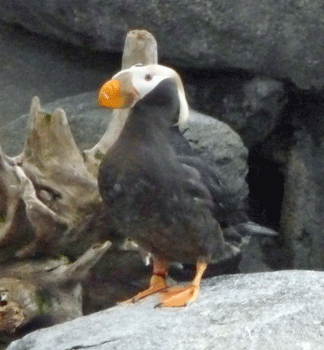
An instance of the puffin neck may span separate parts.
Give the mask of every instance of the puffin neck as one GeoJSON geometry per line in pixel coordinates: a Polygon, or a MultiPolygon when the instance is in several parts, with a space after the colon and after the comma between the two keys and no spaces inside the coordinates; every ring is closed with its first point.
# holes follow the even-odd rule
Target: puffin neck
{"type": "Polygon", "coordinates": [[[157,109],[153,110],[146,106],[142,106],[139,104],[132,109],[120,136],[123,140],[125,138],[130,141],[134,139],[137,140],[141,140],[150,144],[165,144],[167,142],[168,125],[164,117],[162,110],[157,109]]]}
{"type": "Polygon", "coordinates": [[[125,131],[128,130],[128,133],[133,133],[138,136],[149,137],[158,134],[162,134],[167,135],[169,127],[178,119],[180,104],[176,83],[171,79],[165,79],[149,93],[136,103],[132,109],[125,125],[125,131]]]}

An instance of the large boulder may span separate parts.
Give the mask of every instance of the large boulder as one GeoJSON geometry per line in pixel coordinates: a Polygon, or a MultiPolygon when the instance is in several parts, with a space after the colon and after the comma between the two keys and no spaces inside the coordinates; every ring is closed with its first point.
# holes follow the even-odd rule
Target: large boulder
{"type": "Polygon", "coordinates": [[[208,78],[201,72],[188,77],[187,73],[184,78],[189,80],[186,87],[188,99],[193,108],[218,119],[229,125],[241,136],[244,143],[249,149],[263,141],[270,135],[280,123],[282,119],[282,113],[287,101],[287,92],[283,83],[279,81],[261,76],[240,75],[237,71],[236,74],[225,72],[212,72],[208,74],[208,78]]]}
{"type": "MultiPolygon", "coordinates": [[[[238,134],[231,129],[228,125],[215,119],[192,110],[191,109],[189,122],[186,127],[185,135],[194,148],[201,154],[211,163],[216,165],[222,178],[228,185],[233,193],[237,194],[237,198],[244,199],[248,194],[248,188],[245,179],[247,172],[247,158],[248,152],[241,139],[238,134]]],[[[104,133],[113,115],[109,109],[101,108],[97,105],[96,98],[96,92],[77,95],[57,100],[44,106],[44,111],[51,112],[58,108],[62,108],[66,111],[71,130],[75,140],[81,150],[92,148],[99,140],[104,133]]],[[[6,154],[13,156],[18,155],[22,150],[25,141],[28,116],[23,115],[0,129],[0,135],[1,145],[6,154]]]]}
{"type": "Polygon", "coordinates": [[[39,36],[16,26],[7,25],[0,21],[0,127],[28,111],[31,99],[37,94],[43,103],[47,103],[63,97],[74,95],[84,92],[93,91],[97,89],[103,81],[112,76],[113,72],[118,70],[120,66],[120,59],[113,60],[109,54],[91,54],[88,50],[71,46],[39,36]]]}
{"type": "Polygon", "coordinates": [[[287,153],[287,163],[285,175],[285,188],[282,207],[281,224],[282,232],[291,253],[291,266],[298,268],[307,268],[319,270],[324,270],[324,207],[323,203],[324,189],[323,177],[324,167],[324,160],[323,156],[324,148],[323,100],[319,99],[308,99],[306,107],[302,98],[301,98],[298,105],[300,111],[294,119],[294,142],[287,153]]]}
{"type": "Polygon", "coordinates": [[[122,51],[124,37],[129,30],[136,28],[145,28],[154,34],[159,44],[159,51],[168,61],[190,67],[209,69],[226,68],[237,68],[261,73],[272,77],[290,80],[300,87],[307,89],[313,87],[322,88],[324,84],[324,74],[322,68],[324,61],[323,47],[324,33],[324,9],[320,0],[314,0],[310,2],[295,0],[287,2],[278,2],[274,0],[248,0],[244,2],[236,0],[226,2],[219,0],[196,1],[192,0],[152,2],[142,0],[129,2],[125,0],[100,2],[96,1],[60,0],[31,1],[17,0],[2,0],[0,4],[0,19],[9,23],[16,23],[32,31],[78,45],[82,45],[96,50],[113,51],[122,51]]]}
{"type": "Polygon", "coordinates": [[[153,350],[158,349],[178,350],[207,349],[275,349],[279,350],[294,349],[323,349],[323,324],[324,302],[322,295],[324,284],[324,273],[309,271],[284,271],[269,273],[223,276],[204,281],[198,299],[194,304],[182,309],[166,309],[154,308],[157,302],[156,295],[134,305],[121,305],[86,317],[82,317],[66,323],[32,333],[10,345],[7,350],[53,350],[90,348],[94,350],[107,349],[153,350]]]}

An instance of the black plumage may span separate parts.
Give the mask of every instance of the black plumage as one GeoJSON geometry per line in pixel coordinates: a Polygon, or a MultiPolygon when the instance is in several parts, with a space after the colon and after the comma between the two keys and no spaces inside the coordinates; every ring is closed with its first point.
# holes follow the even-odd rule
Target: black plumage
{"type": "Polygon", "coordinates": [[[145,250],[153,254],[153,274],[149,288],[134,298],[139,299],[159,291],[162,296],[164,306],[183,306],[197,297],[201,277],[209,262],[217,262],[238,255],[242,231],[252,231],[261,227],[247,221],[241,202],[237,202],[222,181],[216,169],[210,166],[193,151],[174,123],[188,115],[188,108],[180,78],[174,71],[166,67],[152,65],[143,67],[133,67],[118,74],[101,88],[99,95],[99,103],[103,106],[111,108],[130,108],[128,117],[124,127],[116,142],[105,156],[100,166],[98,181],[100,194],[107,208],[107,214],[113,221],[118,231],[131,238],[145,250]],[[189,286],[182,288],[169,288],[165,283],[168,263],[173,261],[197,264],[196,276],[189,286]]]}
{"type": "Polygon", "coordinates": [[[277,232],[269,228],[260,225],[250,220],[247,213],[247,207],[245,201],[229,190],[229,188],[222,178],[216,167],[211,165],[205,160],[191,147],[189,143],[180,131],[178,125],[171,124],[169,130],[169,140],[178,156],[178,160],[183,164],[190,166],[198,172],[203,183],[208,189],[212,197],[213,203],[212,213],[221,226],[225,240],[228,241],[240,243],[243,237],[254,235],[276,237],[277,232]]]}
{"type": "Polygon", "coordinates": [[[165,79],[151,92],[138,102],[131,111],[124,128],[116,143],[102,161],[99,173],[99,185],[100,193],[118,229],[153,254],[169,261],[196,262],[199,256],[203,256],[209,259],[213,256],[225,257],[230,249],[224,242],[220,228],[213,215],[214,204],[211,193],[201,180],[200,175],[190,164],[194,160],[188,156],[179,158],[169,142],[169,126],[171,121],[177,118],[179,110],[179,102],[176,83],[171,79],[165,79]]]}

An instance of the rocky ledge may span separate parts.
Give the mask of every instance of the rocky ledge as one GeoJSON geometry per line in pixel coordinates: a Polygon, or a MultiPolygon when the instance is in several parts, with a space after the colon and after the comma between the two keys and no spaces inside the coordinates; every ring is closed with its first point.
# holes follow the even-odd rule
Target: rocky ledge
{"type": "Polygon", "coordinates": [[[259,73],[279,79],[289,79],[301,88],[308,89],[312,87],[322,89],[324,84],[323,65],[323,41],[324,37],[323,22],[324,9],[321,0],[305,1],[295,0],[283,2],[271,0],[224,1],[220,0],[185,0],[179,1],[149,2],[142,0],[99,1],[95,0],[80,1],[72,0],[31,1],[17,0],[1,0],[0,5],[0,19],[8,23],[19,24],[31,31],[67,42],[97,50],[113,52],[121,51],[125,34],[131,29],[144,28],[154,34],[159,43],[161,56],[171,62],[194,68],[214,69],[221,68],[237,68],[259,73]]]}
{"type": "Polygon", "coordinates": [[[7,350],[42,350],[103,349],[150,349],[187,350],[200,349],[305,349],[323,349],[324,339],[324,302],[323,297],[324,273],[312,271],[283,271],[277,272],[221,276],[204,281],[197,301],[188,307],[180,309],[168,309],[154,308],[157,302],[155,295],[137,304],[131,305],[122,305],[30,334],[10,345],[7,350]]]}

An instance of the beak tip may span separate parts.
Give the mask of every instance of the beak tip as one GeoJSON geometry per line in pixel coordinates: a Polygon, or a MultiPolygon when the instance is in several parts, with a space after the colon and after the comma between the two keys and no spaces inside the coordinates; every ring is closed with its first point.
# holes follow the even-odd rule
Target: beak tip
{"type": "Polygon", "coordinates": [[[98,99],[98,103],[100,106],[104,106],[103,101],[103,96],[101,92],[99,92],[98,99]]]}
{"type": "Polygon", "coordinates": [[[103,85],[99,92],[98,97],[98,101],[99,105],[104,107],[111,108],[122,108],[124,100],[125,99],[121,96],[120,89],[120,85],[119,81],[115,80],[110,80],[103,85]]]}

